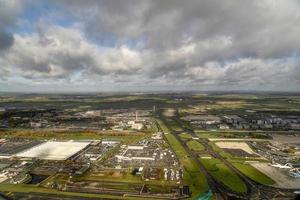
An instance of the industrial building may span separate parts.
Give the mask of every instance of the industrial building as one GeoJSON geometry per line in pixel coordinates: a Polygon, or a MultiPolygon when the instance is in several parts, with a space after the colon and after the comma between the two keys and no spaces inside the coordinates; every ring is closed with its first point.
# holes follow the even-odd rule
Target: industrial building
{"type": "Polygon", "coordinates": [[[37,158],[47,160],[65,160],[69,158],[86,147],[91,143],[89,142],[76,142],[72,141],[62,142],[53,141],[49,141],[33,147],[29,149],[15,155],[17,157],[37,158]]]}

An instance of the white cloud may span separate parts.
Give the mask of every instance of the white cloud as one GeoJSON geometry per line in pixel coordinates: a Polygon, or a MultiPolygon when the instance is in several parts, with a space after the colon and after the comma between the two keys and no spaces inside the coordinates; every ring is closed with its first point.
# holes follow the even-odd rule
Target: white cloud
{"type": "Polygon", "coordinates": [[[15,73],[28,78],[63,78],[68,77],[75,73],[81,71],[87,74],[92,73],[99,73],[99,75],[116,72],[123,73],[138,69],[142,63],[140,56],[140,53],[123,46],[116,48],[102,48],[88,41],[81,32],[77,29],[50,25],[50,26],[43,25],[37,33],[26,35],[14,34],[15,42],[11,49],[6,54],[3,60],[6,61],[6,66],[11,66],[14,70],[15,73]]]}
{"type": "MultiPolygon", "coordinates": [[[[71,5],[68,1],[48,1],[49,5],[55,4],[55,8],[60,8],[49,14],[43,15],[44,19],[37,19],[36,29],[26,34],[21,34],[17,32],[13,35],[14,42],[6,43],[5,52],[0,54],[0,73],[13,77],[18,76],[34,82],[41,82],[55,79],[66,83],[70,81],[81,81],[81,85],[91,82],[102,85],[109,84],[146,87],[169,89],[176,85],[192,89],[228,89],[232,88],[243,89],[272,89],[295,90],[300,86],[299,58],[300,46],[300,17],[299,13],[300,3],[296,0],[259,0],[235,2],[228,0],[221,1],[217,0],[164,0],[160,1],[144,0],[92,0],[87,3],[79,0],[74,0],[71,5]],[[46,19],[57,16],[60,20],[65,17],[71,21],[69,25],[55,24],[56,20],[46,19]]],[[[0,15],[0,22],[7,27],[14,25],[18,15],[24,7],[17,1],[10,1],[17,4],[10,7],[8,1],[1,1],[6,3],[6,7],[0,15]]],[[[0,50],[2,41],[8,41],[7,33],[0,30],[0,50]]]]}

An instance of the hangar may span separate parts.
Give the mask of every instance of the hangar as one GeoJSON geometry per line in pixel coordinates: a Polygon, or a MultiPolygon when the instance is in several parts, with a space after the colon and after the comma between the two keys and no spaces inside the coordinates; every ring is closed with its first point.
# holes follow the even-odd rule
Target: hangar
{"type": "Polygon", "coordinates": [[[16,157],[20,157],[37,158],[47,160],[65,160],[69,158],[78,152],[86,147],[91,143],[89,142],[80,142],[68,141],[64,142],[58,141],[49,141],[33,147],[29,149],[15,155],[16,157]]]}

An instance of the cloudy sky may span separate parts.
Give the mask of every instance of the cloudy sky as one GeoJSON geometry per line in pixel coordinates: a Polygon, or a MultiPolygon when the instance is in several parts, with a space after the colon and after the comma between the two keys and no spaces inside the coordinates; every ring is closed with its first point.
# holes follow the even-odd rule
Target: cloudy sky
{"type": "Polygon", "coordinates": [[[57,91],[80,92],[111,91],[202,90],[261,90],[284,91],[300,91],[300,0],[294,0],[140,0],[20,0],[0,0],[0,91],[53,92],[57,91]]]}

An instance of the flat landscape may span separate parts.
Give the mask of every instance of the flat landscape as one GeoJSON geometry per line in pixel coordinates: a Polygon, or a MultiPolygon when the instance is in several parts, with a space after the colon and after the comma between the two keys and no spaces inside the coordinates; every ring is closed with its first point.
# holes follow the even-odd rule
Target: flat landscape
{"type": "Polygon", "coordinates": [[[204,96],[192,93],[152,94],[120,96],[82,95],[80,102],[70,95],[64,96],[43,95],[43,100],[37,99],[36,95],[14,96],[1,99],[0,128],[0,190],[4,196],[14,199],[21,197],[43,198],[47,195],[53,199],[58,194],[61,199],[77,198],[96,199],[222,199],[293,198],[299,189],[299,140],[300,136],[295,124],[300,123],[298,104],[300,97],[272,94],[268,96],[254,95],[250,98],[246,95],[208,94],[204,96]],[[285,104],[278,105],[278,98],[282,102],[288,99],[285,104]],[[265,104],[263,109],[255,104],[265,104]],[[71,103],[61,104],[63,100],[71,103]],[[291,110],[289,104],[295,107],[291,110]]]}

